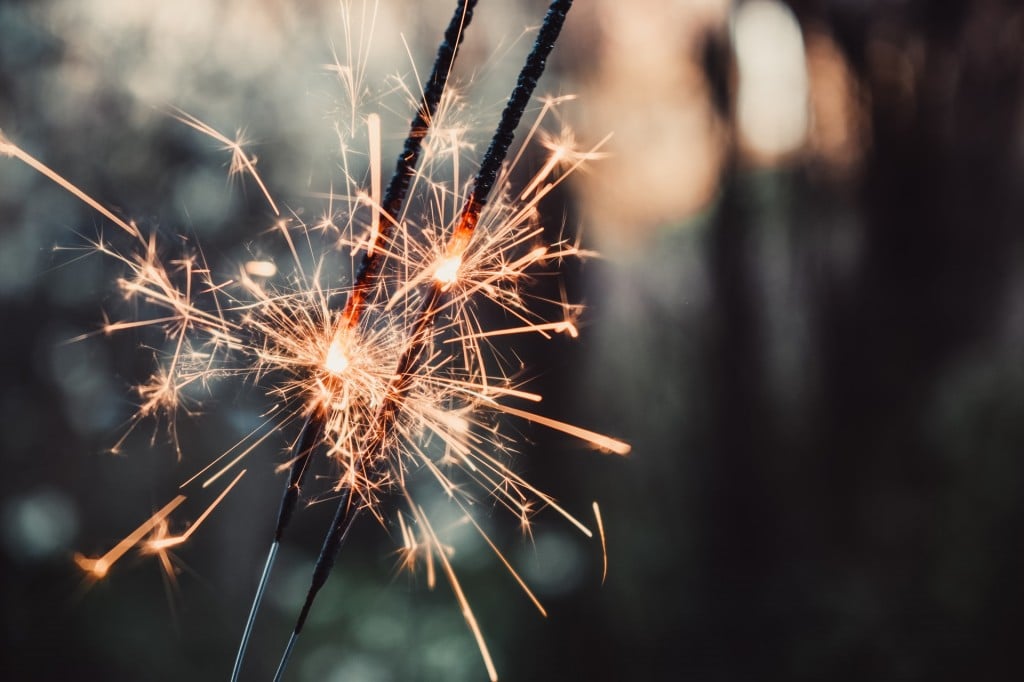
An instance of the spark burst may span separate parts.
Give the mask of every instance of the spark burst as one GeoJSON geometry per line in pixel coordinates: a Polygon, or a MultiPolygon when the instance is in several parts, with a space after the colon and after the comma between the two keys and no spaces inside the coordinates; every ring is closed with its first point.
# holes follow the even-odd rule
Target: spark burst
{"type": "MultiPolygon", "coordinates": [[[[116,282],[123,297],[154,313],[145,318],[104,323],[103,334],[151,326],[161,331],[169,350],[148,381],[136,387],[139,406],[115,451],[142,420],[164,416],[181,457],[174,423],[198,388],[231,376],[259,383],[271,400],[263,424],[182,484],[182,491],[223,486],[217,496],[182,534],[171,533],[170,517],[188,496],[179,494],[101,557],[75,557],[90,578],[100,580],[132,548],[156,557],[170,576],[175,572],[167,552],[188,540],[244,475],[241,463],[272,435],[299,428],[288,460],[277,468],[289,472],[274,538],[231,675],[237,678],[267,579],[314,453],[322,453],[334,468],[332,491],[340,500],[303,607],[277,674],[281,677],[304,620],[353,522],[364,510],[386,526],[393,519],[401,539],[399,565],[412,571],[422,566],[433,588],[438,565],[454,593],[492,681],[498,678],[482,633],[437,531],[408,484],[415,475],[431,479],[468,520],[542,615],[546,610],[500,550],[469,512],[483,494],[510,512],[528,533],[534,513],[545,507],[556,510],[589,538],[593,531],[509,466],[516,441],[501,430],[503,417],[521,419],[566,433],[606,452],[626,455],[630,447],[621,441],[547,417],[523,406],[543,399],[525,387],[519,366],[506,360],[506,337],[527,334],[576,336],[579,306],[531,295],[529,285],[537,273],[554,271],[564,259],[593,255],[568,239],[544,244],[538,204],[584,163],[599,157],[602,143],[580,150],[571,131],[558,123],[557,108],[570,97],[544,97],[538,114],[512,162],[502,163],[571,2],[554,0],[485,157],[472,179],[460,176],[460,160],[466,152],[465,127],[449,118],[459,111],[457,94],[446,82],[476,2],[459,2],[421,95],[410,98],[416,113],[388,190],[381,192],[380,114],[357,115],[361,51],[331,65],[351,95],[352,117],[343,127],[343,191],[326,193],[330,207],[319,222],[307,225],[296,214],[286,216],[264,182],[241,134],[231,138],[188,112],[174,110],[176,119],[218,142],[231,156],[229,174],[245,176],[257,186],[276,220],[270,233],[290,255],[284,263],[255,259],[236,267],[230,276],[218,276],[197,251],[167,259],[158,237],[119,217],[0,133],[0,153],[29,165],[93,208],[128,235],[135,247],[124,251],[97,237],[90,248],[119,262],[125,272],[116,282]],[[511,180],[525,150],[536,137],[548,154],[539,171],[514,190],[511,180]],[[346,148],[359,130],[365,131],[368,180],[350,174],[346,148]],[[361,262],[349,285],[338,284],[337,270],[345,256],[361,262]],[[513,321],[505,327],[488,327],[495,317],[513,321]],[[545,132],[552,118],[559,130],[545,132]]],[[[604,551],[603,525],[596,501],[593,512],[604,551]]]]}

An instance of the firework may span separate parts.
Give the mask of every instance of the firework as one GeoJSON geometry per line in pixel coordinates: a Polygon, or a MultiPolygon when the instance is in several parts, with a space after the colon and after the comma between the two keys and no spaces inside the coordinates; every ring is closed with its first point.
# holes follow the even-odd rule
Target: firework
{"type": "MultiPolygon", "coordinates": [[[[75,557],[91,579],[101,579],[133,547],[153,556],[172,574],[168,551],[188,540],[244,475],[240,464],[272,435],[298,428],[289,457],[278,469],[288,474],[273,539],[237,654],[231,678],[238,678],[251,630],[279,547],[302,490],[314,454],[325,456],[335,469],[331,494],[339,499],[308,592],[277,672],[280,678],[311,607],[355,519],[366,513],[400,529],[400,564],[411,570],[423,567],[433,588],[438,564],[453,591],[492,680],[498,678],[481,631],[439,535],[408,484],[414,476],[432,480],[474,527],[542,615],[546,611],[508,560],[469,513],[481,492],[512,513],[527,532],[536,511],[551,507],[589,537],[592,530],[508,465],[516,443],[500,429],[503,416],[526,420],[576,437],[603,451],[626,455],[630,447],[619,440],[543,416],[523,405],[542,400],[522,384],[520,367],[508,362],[499,343],[516,334],[577,335],[578,306],[530,295],[528,286],[534,274],[555,269],[565,259],[591,256],[574,241],[544,242],[538,204],[583,163],[600,156],[600,144],[579,150],[569,130],[543,131],[567,97],[546,98],[521,148],[538,138],[549,156],[538,172],[514,192],[510,179],[523,149],[506,165],[507,153],[572,1],[554,0],[486,152],[472,179],[460,177],[460,159],[466,148],[457,126],[448,120],[458,96],[446,83],[476,2],[459,2],[421,95],[412,99],[415,113],[390,183],[381,191],[380,115],[353,116],[348,131],[365,130],[369,180],[356,178],[343,163],[342,191],[328,191],[329,209],[317,224],[284,215],[261,176],[242,136],[228,137],[187,111],[173,113],[184,124],[219,142],[231,155],[230,174],[246,176],[259,190],[276,218],[270,238],[280,241],[289,255],[285,263],[259,259],[238,265],[230,276],[219,276],[197,250],[167,258],[158,237],[115,215],[76,186],[0,134],[0,153],[28,164],[101,213],[129,236],[135,246],[126,252],[97,237],[90,247],[124,266],[117,285],[124,298],[153,313],[138,319],[106,322],[103,334],[151,326],[166,337],[166,355],[148,380],[135,388],[140,404],[116,450],[141,420],[165,416],[180,456],[174,424],[199,389],[224,378],[242,378],[262,385],[272,402],[261,425],[182,484],[182,490],[220,488],[215,498],[183,534],[170,533],[170,519],[187,495],[176,496],[102,557],[75,557]],[[346,255],[360,262],[349,285],[333,284],[346,255]],[[487,310],[514,323],[489,329],[487,310]]],[[[597,503],[593,510],[603,550],[605,537],[597,503]]],[[[358,72],[351,65],[335,63],[338,74],[358,72]]]]}

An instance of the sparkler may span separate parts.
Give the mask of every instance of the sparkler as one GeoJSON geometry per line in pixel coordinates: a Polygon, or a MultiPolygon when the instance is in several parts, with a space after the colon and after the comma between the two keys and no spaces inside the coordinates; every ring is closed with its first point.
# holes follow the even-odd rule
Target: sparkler
{"type": "MultiPolygon", "coordinates": [[[[589,537],[591,529],[515,472],[505,461],[514,444],[498,427],[504,414],[575,436],[602,451],[626,455],[630,447],[621,441],[514,406],[514,401],[541,402],[541,396],[526,390],[507,365],[494,339],[521,334],[577,334],[575,306],[531,296],[526,288],[531,272],[591,254],[568,240],[544,245],[538,203],[583,163],[599,156],[600,145],[581,152],[569,131],[543,138],[549,159],[517,194],[511,190],[511,171],[550,113],[569,97],[547,99],[512,163],[503,163],[572,2],[553,0],[478,171],[467,184],[459,176],[460,139],[442,126],[450,72],[476,1],[462,0],[448,25],[387,190],[381,196],[378,115],[369,114],[370,191],[345,172],[346,193],[328,195],[346,206],[314,227],[283,215],[240,138],[232,139],[188,113],[176,111],[178,120],[219,141],[232,157],[230,172],[250,177],[278,218],[274,231],[289,251],[292,265],[284,276],[274,261],[250,261],[228,278],[218,278],[197,252],[165,262],[157,238],[116,216],[82,190],[0,134],[0,152],[34,168],[95,209],[127,233],[137,247],[126,255],[99,238],[91,248],[120,262],[127,272],[117,283],[124,297],[162,311],[151,318],[105,323],[105,334],[140,327],[160,328],[170,344],[165,363],[137,391],[141,401],[128,433],[144,418],[161,414],[172,416],[182,408],[186,390],[221,377],[244,376],[261,382],[273,402],[262,425],[181,485],[213,487],[272,435],[301,422],[288,459],[279,469],[288,473],[273,537],[233,667],[232,681],[239,675],[252,629],[281,541],[298,502],[314,453],[323,452],[338,470],[333,488],[339,502],[315,567],[307,595],[275,675],[280,680],[308,614],[355,520],[365,511],[384,523],[392,495],[406,506],[396,516],[402,539],[401,564],[410,569],[425,565],[429,587],[435,586],[437,562],[453,591],[492,681],[498,678],[480,628],[439,535],[406,482],[418,472],[432,480],[470,522],[541,614],[545,609],[507,559],[468,512],[476,499],[464,482],[476,484],[529,529],[533,513],[550,506],[589,537]],[[315,229],[337,232],[337,247],[363,254],[356,275],[347,288],[323,284],[332,262],[312,246],[315,229]],[[488,329],[477,312],[491,306],[516,322],[508,328],[488,329]],[[446,161],[454,168],[449,183],[436,176],[446,161]],[[427,200],[422,215],[411,209],[413,194],[427,200]],[[311,267],[300,254],[300,244],[308,244],[311,267]]],[[[168,519],[186,497],[179,494],[101,558],[76,557],[86,574],[99,580],[133,547],[156,556],[170,574],[169,549],[185,542],[246,473],[242,469],[183,534],[171,535],[168,519]]],[[[606,540],[597,503],[593,508],[603,551],[606,540]]]]}

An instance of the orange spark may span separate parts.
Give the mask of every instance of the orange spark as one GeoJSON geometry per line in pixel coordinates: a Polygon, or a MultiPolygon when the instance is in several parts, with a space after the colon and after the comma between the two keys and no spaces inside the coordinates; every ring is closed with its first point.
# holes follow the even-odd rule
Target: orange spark
{"type": "MultiPolygon", "coordinates": [[[[491,682],[498,682],[497,672],[478,623],[453,569],[445,553],[442,551],[437,554],[456,599],[460,606],[465,620],[477,643],[491,682]]],[[[419,514],[424,523],[424,527],[435,546],[441,545],[432,527],[426,519],[425,513],[419,507],[419,514]]]]}
{"type": "Polygon", "coordinates": [[[150,517],[131,533],[119,542],[105,554],[98,558],[89,558],[76,553],[74,559],[77,565],[94,579],[102,579],[113,565],[148,533],[161,522],[187,498],[183,495],[179,495],[150,517]]]}
{"type": "Polygon", "coordinates": [[[462,264],[462,258],[461,254],[456,254],[442,259],[438,263],[434,271],[434,278],[443,285],[443,290],[447,291],[450,286],[456,282],[458,278],[459,270],[462,264]]]}
{"type": "Polygon", "coordinates": [[[590,443],[600,450],[620,455],[627,455],[631,450],[631,446],[624,442],[577,426],[532,413],[516,409],[506,405],[498,405],[497,409],[508,414],[515,416],[537,423],[573,436],[590,443]]]}
{"type": "Polygon", "coordinates": [[[184,533],[174,536],[161,534],[160,536],[145,543],[143,550],[148,553],[161,554],[170,548],[184,543],[196,531],[239,481],[247,471],[243,469],[219,495],[189,527],[184,533]]]}

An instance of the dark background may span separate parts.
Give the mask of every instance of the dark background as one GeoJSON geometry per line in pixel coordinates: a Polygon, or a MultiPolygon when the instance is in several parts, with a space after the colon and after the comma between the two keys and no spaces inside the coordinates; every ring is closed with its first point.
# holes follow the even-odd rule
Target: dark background
{"type": "MultiPolygon", "coordinates": [[[[614,130],[609,159],[598,162],[547,210],[605,256],[565,270],[568,289],[587,304],[582,339],[523,347],[551,414],[629,440],[634,452],[626,459],[596,454],[542,430],[525,427],[520,469],[583,518],[596,498],[603,504],[610,570],[602,587],[600,550],[551,513],[539,516],[533,540],[515,538],[515,519],[483,513],[549,609],[540,618],[500,567],[469,550],[455,561],[504,680],[851,680],[1018,679],[1024,585],[1024,406],[1022,237],[1024,13],[1011,2],[795,2],[790,5],[802,43],[758,14],[771,52],[798,47],[807,77],[781,76],[768,96],[811,114],[782,148],[744,128],[740,92],[762,72],[743,75],[741,33],[726,2],[595,2],[574,9],[541,91],[581,94],[565,115],[587,144],[614,130]]],[[[107,453],[132,411],[131,386],[151,371],[142,333],[64,343],[101,325],[103,311],[126,312],[114,289],[115,264],[64,249],[116,229],[14,159],[0,159],[0,388],[2,677],[15,680],[226,679],[272,526],[281,481],[271,472],[290,433],[253,455],[247,478],[177,557],[183,570],[171,589],[153,559],[128,557],[104,581],[87,588],[70,554],[100,554],[175,494],[178,484],[252,425],[261,396],[251,385],[217,387],[218,406],[179,423],[185,454],[180,464],[157,423],[141,426],[119,457],[107,453]]],[[[208,140],[165,115],[167,105],[178,105],[227,132],[247,126],[272,192],[294,209],[320,210],[305,193],[322,188],[333,161],[337,84],[319,69],[344,42],[336,3],[45,1],[0,3],[0,130],[114,210],[166,235],[190,234],[213,261],[237,262],[271,219],[253,186],[225,182],[225,156],[208,140]]],[[[394,540],[372,522],[356,528],[295,652],[291,680],[481,680],[487,675],[448,589],[395,571],[394,540]]],[[[483,141],[528,46],[519,29],[539,23],[544,3],[481,3],[458,67],[483,141]]],[[[314,504],[297,517],[254,637],[246,678],[269,679],[298,607],[330,508],[314,504]]],[[[451,2],[381,3],[368,84],[383,90],[393,72],[416,82],[398,34],[406,36],[417,70],[425,72],[451,2]]],[[[397,144],[409,113],[397,109],[384,118],[389,144],[397,144]]]]}

